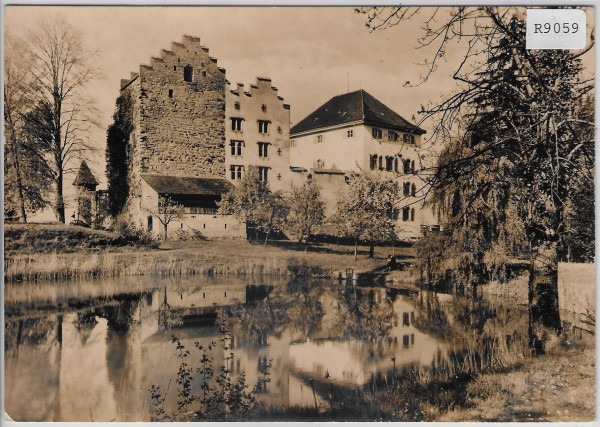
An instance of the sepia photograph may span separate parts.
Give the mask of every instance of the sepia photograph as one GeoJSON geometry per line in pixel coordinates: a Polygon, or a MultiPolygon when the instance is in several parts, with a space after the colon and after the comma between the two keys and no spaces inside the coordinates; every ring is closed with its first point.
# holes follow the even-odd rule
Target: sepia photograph
{"type": "Polygon", "coordinates": [[[44,422],[588,422],[596,420],[595,313],[595,7],[490,6],[113,6],[3,5],[3,67],[3,423],[44,422]]]}

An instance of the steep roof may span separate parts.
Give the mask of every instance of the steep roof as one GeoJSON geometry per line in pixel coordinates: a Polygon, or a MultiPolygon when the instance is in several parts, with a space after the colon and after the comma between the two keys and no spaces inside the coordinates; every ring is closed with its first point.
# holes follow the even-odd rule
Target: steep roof
{"type": "Polygon", "coordinates": [[[420,134],[425,134],[424,130],[406,120],[367,92],[361,89],[357,91],[341,95],[336,96],[332,98],[294,126],[293,126],[289,133],[293,134],[357,121],[365,124],[378,126],[400,130],[420,134]]]}
{"type": "Polygon", "coordinates": [[[99,184],[92,173],[84,159],[82,161],[79,170],[73,185],[78,186],[96,186],[99,184]]]}
{"type": "Polygon", "coordinates": [[[207,178],[187,177],[160,175],[142,175],[142,177],[158,194],[185,195],[202,195],[219,196],[233,188],[233,184],[222,178],[207,178]]]}

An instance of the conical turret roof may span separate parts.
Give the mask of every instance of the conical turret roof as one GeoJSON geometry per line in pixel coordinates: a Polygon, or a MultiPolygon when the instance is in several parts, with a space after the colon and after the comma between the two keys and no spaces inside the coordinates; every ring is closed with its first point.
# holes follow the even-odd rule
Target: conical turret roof
{"type": "Polygon", "coordinates": [[[84,159],[82,161],[78,173],[73,185],[78,186],[96,186],[99,184],[92,173],[84,159]]]}

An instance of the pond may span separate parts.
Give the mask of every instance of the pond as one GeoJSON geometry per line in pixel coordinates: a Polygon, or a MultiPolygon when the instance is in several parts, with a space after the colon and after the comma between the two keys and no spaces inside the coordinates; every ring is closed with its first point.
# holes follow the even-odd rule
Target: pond
{"type": "MultiPolygon", "coordinates": [[[[99,280],[86,282],[6,284],[5,289],[5,410],[16,421],[149,421],[152,405],[149,390],[153,384],[167,391],[166,406],[173,409],[177,400],[175,380],[180,363],[173,336],[191,353],[189,364],[200,358],[195,343],[205,349],[214,343],[210,352],[216,370],[225,364],[234,377],[244,373],[246,382],[252,387],[267,369],[270,381],[260,390],[259,399],[274,406],[329,406],[327,385],[339,387],[367,386],[387,381],[397,372],[406,367],[426,368],[444,361],[457,352],[487,341],[506,348],[523,340],[522,332],[526,330],[526,315],[521,309],[481,300],[475,301],[431,292],[363,286],[347,286],[345,282],[303,279],[281,280],[245,278],[196,277],[99,280]]],[[[201,394],[198,380],[191,385],[194,391],[201,394]]]]}

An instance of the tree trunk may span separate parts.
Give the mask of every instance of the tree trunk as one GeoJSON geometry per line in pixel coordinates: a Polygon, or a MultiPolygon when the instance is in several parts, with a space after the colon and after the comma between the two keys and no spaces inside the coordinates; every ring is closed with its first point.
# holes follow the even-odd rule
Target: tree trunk
{"type": "Polygon", "coordinates": [[[267,231],[266,235],[265,240],[264,246],[267,247],[268,243],[268,242],[270,231],[267,231]]]}
{"type": "Polygon", "coordinates": [[[562,328],[559,309],[558,290],[558,242],[554,241],[546,244],[531,256],[530,262],[528,286],[529,312],[529,340],[532,353],[536,355],[544,354],[544,344],[548,332],[559,334],[562,328]]]}
{"type": "Polygon", "coordinates": [[[374,244],[371,240],[369,248],[369,258],[373,258],[374,256],[374,244]]]}
{"type": "Polygon", "coordinates": [[[13,158],[15,170],[17,188],[19,201],[19,205],[20,215],[23,223],[27,223],[27,219],[25,207],[24,195],[22,182],[21,175],[20,166],[17,143],[17,139],[15,133],[14,126],[11,122],[11,133],[13,158]]]}
{"type": "Polygon", "coordinates": [[[355,240],[354,256],[354,260],[357,260],[357,250],[358,240],[355,240]]]}
{"type": "Polygon", "coordinates": [[[164,230],[164,241],[167,241],[168,235],[168,224],[163,224],[164,230]]]}
{"type": "Polygon", "coordinates": [[[63,172],[61,168],[58,172],[56,182],[57,190],[55,210],[56,216],[58,221],[65,224],[65,210],[63,192],[63,172]]]}

